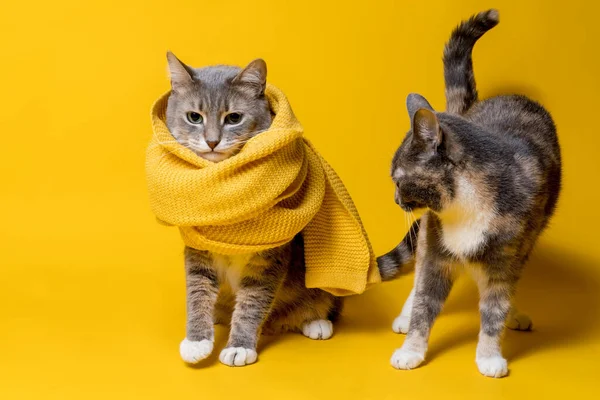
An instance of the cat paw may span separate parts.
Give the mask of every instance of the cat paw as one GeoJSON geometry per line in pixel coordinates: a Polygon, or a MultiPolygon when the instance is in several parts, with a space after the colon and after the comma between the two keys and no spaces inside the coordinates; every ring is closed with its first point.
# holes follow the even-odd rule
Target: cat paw
{"type": "Polygon", "coordinates": [[[392,325],[392,330],[397,333],[401,333],[406,334],[408,331],[409,326],[410,322],[410,318],[409,316],[399,315],[394,321],[392,325]]]}
{"type": "Polygon", "coordinates": [[[506,327],[513,330],[526,331],[532,330],[532,325],[533,327],[532,321],[530,317],[524,314],[520,313],[509,315],[506,322],[506,327]]]}
{"type": "Polygon", "coordinates": [[[500,356],[493,356],[491,357],[485,357],[477,358],[476,361],[479,370],[482,375],[489,377],[500,378],[506,376],[508,373],[507,360],[500,356]]]}
{"type": "Polygon", "coordinates": [[[331,321],[327,320],[313,320],[315,321],[308,322],[303,325],[302,330],[303,335],[309,338],[316,340],[324,340],[328,339],[332,336],[333,332],[333,325],[331,321]]]}
{"type": "Polygon", "coordinates": [[[180,343],[180,354],[183,360],[188,363],[193,364],[197,363],[202,360],[208,357],[212,353],[213,349],[213,341],[205,339],[200,341],[191,341],[186,338],[180,343]]]}
{"type": "Polygon", "coordinates": [[[391,360],[391,364],[394,368],[398,369],[407,370],[413,369],[419,366],[424,360],[424,354],[413,351],[400,348],[395,351],[392,356],[391,360]]]}
{"type": "Polygon", "coordinates": [[[222,363],[229,366],[243,366],[251,364],[257,362],[257,354],[256,350],[252,349],[248,349],[241,347],[229,347],[222,350],[219,358],[222,363]]]}

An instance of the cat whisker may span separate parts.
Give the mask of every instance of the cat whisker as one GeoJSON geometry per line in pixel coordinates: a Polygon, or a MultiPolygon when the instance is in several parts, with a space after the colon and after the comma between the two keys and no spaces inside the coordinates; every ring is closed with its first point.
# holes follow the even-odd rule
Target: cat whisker
{"type": "Polygon", "coordinates": [[[175,140],[173,141],[158,142],[152,143],[149,145],[149,149],[150,148],[167,144],[175,143],[179,143],[179,142],[175,140]]]}
{"type": "Polygon", "coordinates": [[[283,131],[283,129],[271,129],[273,130],[268,129],[252,132],[243,133],[235,138],[249,139],[248,140],[262,133],[270,130],[272,132],[276,132],[283,131]]]}
{"type": "MultiPolygon", "coordinates": [[[[410,211],[411,223],[410,227],[411,231],[410,233],[411,241],[413,235],[415,236],[415,242],[418,238],[418,235],[413,226],[414,223],[416,223],[419,228],[420,228],[412,210],[410,211]]],[[[411,242],[411,246],[412,244],[412,242],[411,242]]]]}
{"type": "Polygon", "coordinates": [[[415,221],[415,222],[417,226],[419,229],[419,231],[421,227],[420,226],[420,222],[419,218],[418,218],[415,216],[414,215],[415,221]]]}
{"type": "Polygon", "coordinates": [[[419,219],[415,216],[413,211],[411,209],[411,214],[413,218],[414,222],[414,224],[415,222],[417,226],[420,230],[420,224],[419,219]]]}
{"type": "Polygon", "coordinates": [[[405,222],[407,225],[409,235],[409,240],[411,244],[411,248],[414,248],[413,244],[412,233],[412,225],[410,222],[408,213],[404,213],[405,221],[405,222]]]}
{"type": "Polygon", "coordinates": [[[173,150],[169,150],[163,154],[158,161],[158,164],[160,164],[160,163],[165,156],[173,153],[175,151],[173,150]]]}

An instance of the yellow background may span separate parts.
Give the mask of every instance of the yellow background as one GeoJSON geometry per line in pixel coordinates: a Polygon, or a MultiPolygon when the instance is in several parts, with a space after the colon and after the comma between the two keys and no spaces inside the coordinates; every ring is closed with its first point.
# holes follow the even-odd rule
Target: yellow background
{"type": "MultiPolygon", "coordinates": [[[[54,2],[3,1],[0,7],[2,118],[0,209],[3,217],[0,232],[0,399],[212,398],[342,398],[375,399],[454,397],[515,398],[594,397],[599,394],[600,321],[599,169],[598,76],[599,7],[592,1],[551,2],[547,1],[344,1],[114,1],[90,2],[61,0],[54,2]],[[390,330],[411,285],[411,276],[373,289],[364,295],[350,299],[333,341],[315,342],[296,334],[263,340],[257,365],[236,369],[223,366],[214,357],[197,368],[188,367],[179,359],[178,344],[184,335],[185,303],[181,245],[177,231],[157,225],[148,208],[143,171],[145,146],[150,136],[149,105],[168,88],[165,53],[168,48],[194,67],[218,63],[243,64],[262,56],[269,65],[269,80],[285,91],[311,139],[344,179],[360,211],[377,253],[390,249],[406,232],[403,213],[394,203],[389,171],[390,159],[409,125],[404,105],[406,93],[418,91],[440,110],[444,105],[441,51],[453,27],[462,19],[491,6],[499,8],[502,22],[479,42],[475,51],[475,74],[482,97],[509,92],[524,93],[541,102],[552,112],[557,124],[564,157],[564,189],[556,217],[540,243],[522,283],[519,298],[523,309],[532,315],[536,330],[530,333],[507,332],[504,349],[512,374],[503,380],[480,377],[474,362],[478,323],[476,290],[467,278],[459,281],[433,331],[427,365],[413,371],[396,371],[389,364],[389,357],[404,339],[390,330]]],[[[224,344],[226,331],[219,328],[215,356],[224,344]]]]}

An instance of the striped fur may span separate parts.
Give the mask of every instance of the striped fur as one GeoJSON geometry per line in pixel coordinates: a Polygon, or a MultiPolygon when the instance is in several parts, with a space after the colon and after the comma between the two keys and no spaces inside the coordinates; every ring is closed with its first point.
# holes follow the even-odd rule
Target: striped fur
{"type": "Polygon", "coordinates": [[[444,72],[447,104],[446,108],[448,113],[457,114],[464,114],[478,99],[478,95],[473,71],[472,58],[472,50],[478,39],[486,32],[498,24],[499,20],[499,12],[492,9],[478,14],[463,22],[455,28],[444,50],[444,72]]]}
{"type": "MultiPolygon", "coordinates": [[[[298,332],[312,339],[328,339],[333,333],[333,324],[341,312],[343,299],[322,290],[306,288],[305,281],[304,243],[302,234],[298,234],[291,242],[264,252],[234,256],[218,254],[186,247],[185,254],[187,293],[187,321],[186,338],[181,342],[180,351],[183,360],[189,363],[197,363],[211,354],[214,346],[214,323],[230,324],[229,342],[218,358],[223,363],[230,366],[244,366],[258,361],[257,344],[262,334],[276,334],[289,331],[298,332]]],[[[231,66],[217,66],[195,69],[186,65],[169,52],[168,57],[172,88],[167,107],[167,125],[175,140],[195,152],[198,156],[214,162],[220,162],[236,154],[248,140],[269,128],[272,116],[265,94],[267,65],[261,60],[255,60],[243,69],[231,66]],[[193,123],[188,118],[190,112],[202,115],[201,123],[193,123]],[[240,121],[228,123],[226,118],[232,114],[239,114],[240,121]]]]}
{"type": "Polygon", "coordinates": [[[408,232],[400,243],[393,249],[387,253],[377,258],[377,260],[379,271],[383,281],[393,280],[402,274],[409,272],[413,264],[409,262],[412,261],[415,253],[419,228],[419,219],[412,224],[412,225],[408,232]]]}
{"type": "Polygon", "coordinates": [[[392,355],[391,364],[398,369],[413,369],[424,361],[431,329],[451,289],[456,273],[465,268],[474,274],[479,288],[481,326],[476,354],[476,362],[480,372],[488,377],[503,377],[509,372],[500,348],[503,328],[526,330],[532,328],[530,319],[517,311],[513,302],[517,285],[530,253],[554,213],[561,187],[561,153],[555,126],[551,116],[540,104],[521,95],[504,95],[478,101],[473,74],[471,54],[474,43],[486,31],[498,23],[498,12],[491,10],[476,15],[460,25],[452,34],[444,55],[448,112],[436,112],[422,95],[412,94],[407,97],[407,109],[412,123],[410,130],[393,158],[392,177],[396,186],[396,203],[406,211],[423,208],[427,210],[421,218],[415,260],[415,284],[403,310],[393,324],[394,332],[408,332],[404,344],[392,355]]]}

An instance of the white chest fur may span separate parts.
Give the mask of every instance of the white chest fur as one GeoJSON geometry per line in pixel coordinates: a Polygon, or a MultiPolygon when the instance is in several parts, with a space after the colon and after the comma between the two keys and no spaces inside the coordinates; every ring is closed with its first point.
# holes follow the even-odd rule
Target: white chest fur
{"type": "Polygon", "coordinates": [[[237,291],[241,277],[242,277],[244,268],[246,267],[252,256],[252,254],[229,256],[225,255],[213,254],[213,265],[217,272],[221,284],[228,286],[234,291],[237,291]]]}
{"type": "Polygon", "coordinates": [[[444,211],[438,215],[442,222],[442,235],[441,239],[444,246],[455,255],[459,257],[467,256],[475,253],[485,244],[486,234],[490,230],[492,222],[495,216],[494,208],[489,200],[477,192],[476,188],[466,177],[459,177],[457,181],[455,197],[452,203],[444,209],[444,211]]]}

